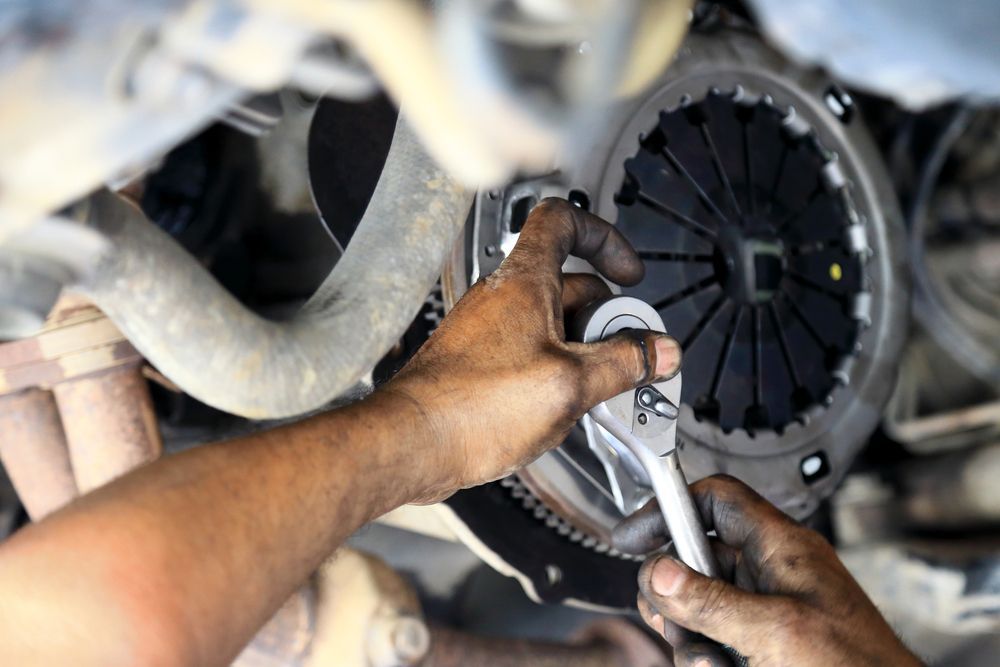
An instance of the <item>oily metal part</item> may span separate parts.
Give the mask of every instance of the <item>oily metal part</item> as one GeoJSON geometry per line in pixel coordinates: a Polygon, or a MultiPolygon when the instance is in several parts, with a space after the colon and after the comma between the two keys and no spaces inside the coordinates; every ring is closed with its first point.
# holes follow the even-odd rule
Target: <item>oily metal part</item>
{"type": "MultiPolygon", "coordinates": [[[[660,85],[649,97],[619,106],[612,114],[613,120],[592,133],[593,145],[580,151],[588,156],[562,172],[520,181],[505,189],[479,193],[475,208],[475,223],[464,246],[457,249],[444,275],[445,303],[454,303],[469,282],[463,269],[471,251],[472,281],[493,271],[516,240],[518,203],[551,195],[567,197],[611,221],[618,219],[617,197],[624,176],[626,160],[635,154],[639,138],[655,123],[660,111],[678,109],[715,91],[738,97],[743,104],[763,103],[779,110],[791,130],[814,136],[821,146],[837,152],[834,192],[847,184],[854,199],[852,229],[862,229],[864,234],[847,236],[846,245],[868,259],[864,286],[872,298],[857,315],[872,322],[861,334],[861,353],[847,372],[848,383],[836,389],[830,406],[823,402],[785,427],[784,433],[748,432],[741,427],[725,435],[708,420],[698,421],[689,405],[681,407],[679,437],[680,456],[692,480],[720,471],[740,476],[793,516],[807,517],[834,487],[874,425],[893,384],[894,364],[902,345],[908,287],[902,251],[902,226],[891,185],[881,166],[881,158],[845,95],[838,96],[830,81],[818,72],[798,70],[753,37],[739,34],[691,35],[660,85]],[[807,479],[805,468],[812,470],[816,451],[824,475],[807,479]]],[[[594,487],[590,500],[577,507],[569,496],[578,497],[594,473],[579,464],[561,465],[556,452],[537,461],[520,475],[521,484],[529,484],[533,501],[546,504],[546,511],[557,513],[566,524],[592,536],[608,535],[620,517],[607,508],[606,489],[594,487]],[[570,468],[584,471],[576,480],[563,484],[570,468]]],[[[587,270],[567,264],[566,270],[587,270]]]]}
{"type": "Polygon", "coordinates": [[[520,501],[523,508],[545,525],[566,538],[569,542],[605,555],[609,557],[638,562],[643,560],[642,556],[623,553],[615,549],[604,539],[598,539],[585,530],[581,530],[568,520],[551,509],[530,490],[528,486],[514,475],[501,479],[500,484],[509,491],[512,497],[520,501]]]}
{"type": "Polygon", "coordinates": [[[836,400],[838,388],[847,384],[861,348],[860,333],[869,323],[871,297],[863,280],[869,252],[867,236],[836,154],[820,143],[795,107],[779,109],[765,96],[756,99],[738,90],[730,94],[713,89],[683,100],[678,108],[660,112],[624,164],[624,178],[616,196],[619,229],[633,242],[654,278],[626,291],[648,300],[681,337],[688,377],[682,400],[692,408],[696,422],[711,424],[724,440],[741,430],[749,439],[777,435],[817,417],[836,400]]]}
{"type": "Polygon", "coordinates": [[[107,318],[92,305],[76,296],[63,296],[46,320],[44,329],[33,337],[0,344],[0,456],[30,517],[35,521],[74,499],[77,495],[159,455],[161,446],[147,386],[141,374],[141,357],[107,318]]]}
{"type": "Polygon", "coordinates": [[[81,493],[90,491],[133,469],[158,458],[163,449],[147,381],[137,364],[112,369],[55,385],[52,389],[61,417],[75,477],[81,493]]]}
{"type": "Polygon", "coordinates": [[[37,521],[76,498],[78,491],[57,406],[50,392],[35,387],[0,397],[0,460],[30,518],[37,521]]]}
{"type": "Polygon", "coordinates": [[[444,628],[433,628],[431,650],[423,666],[428,667],[558,667],[569,664],[579,667],[633,667],[616,644],[602,641],[594,641],[578,645],[532,640],[480,637],[444,628]]]}

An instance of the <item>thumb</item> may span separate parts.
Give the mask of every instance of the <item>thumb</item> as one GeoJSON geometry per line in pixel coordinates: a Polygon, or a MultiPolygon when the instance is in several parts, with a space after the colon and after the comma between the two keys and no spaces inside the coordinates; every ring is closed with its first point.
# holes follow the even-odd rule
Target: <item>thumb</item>
{"type": "Polygon", "coordinates": [[[671,378],[679,371],[681,363],[681,348],[676,339],[662,333],[645,330],[626,330],[597,343],[573,343],[568,346],[577,354],[583,367],[584,385],[588,404],[593,405],[640,385],[671,378]]]}
{"type": "Polygon", "coordinates": [[[774,630],[788,620],[789,609],[785,599],[749,593],[725,581],[703,576],[670,556],[660,556],[646,560],[640,571],[639,580],[640,589],[647,600],[663,617],[687,629],[734,648],[744,655],[759,653],[760,642],[769,637],[774,630]]]}

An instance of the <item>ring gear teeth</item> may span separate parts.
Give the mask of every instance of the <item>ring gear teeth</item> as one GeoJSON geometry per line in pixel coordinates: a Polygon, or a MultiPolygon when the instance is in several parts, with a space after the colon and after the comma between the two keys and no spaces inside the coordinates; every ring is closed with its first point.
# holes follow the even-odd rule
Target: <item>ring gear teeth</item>
{"type": "Polygon", "coordinates": [[[571,542],[600,554],[627,561],[642,562],[644,557],[620,552],[608,544],[582,531],[567,521],[550,509],[527,488],[517,477],[512,475],[500,480],[501,486],[509,490],[511,497],[520,501],[523,508],[532,513],[535,518],[543,522],[548,528],[552,529],[560,535],[565,537],[571,542]]]}

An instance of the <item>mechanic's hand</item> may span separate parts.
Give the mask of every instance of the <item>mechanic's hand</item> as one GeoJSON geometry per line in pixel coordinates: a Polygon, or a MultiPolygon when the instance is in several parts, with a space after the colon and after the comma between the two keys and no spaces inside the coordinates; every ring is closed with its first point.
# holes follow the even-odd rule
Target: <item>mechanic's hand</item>
{"type": "MultiPolygon", "coordinates": [[[[639,574],[639,610],[645,621],[674,645],[677,667],[714,665],[677,625],[730,646],[749,659],[750,666],[790,665],[831,667],[837,665],[891,665],[898,667],[922,664],[903,645],[822,536],[794,521],[737,479],[721,475],[704,479],[692,485],[692,492],[708,529],[714,528],[719,538],[713,544],[725,581],[706,578],[666,554],[647,559],[639,574]]],[[[665,543],[665,523],[654,500],[622,523],[614,531],[614,547],[629,553],[647,553],[665,543]]]]}
{"type": "MultiPolygon", "coordinates": [[[[530,213],[514,249],[495,273],[473,285],[414,357],[382,391],[397,394],[415,402],[432,425],[442,451],[441,465],[451,468],[450,491],[506,476],[561,442],[576,421],[593,405],[638,385],[675,374],[680,366],[680,348],[675,340],[662,334],[623,335],[593,344],[566,343],[563,319],[596,299],[611,295],[607,285],[595,274],[562,274],[561,266],[570,254],[587,260],[608,279],[625,286],[637,283],[644,275],[644,265],[624,237],[613,226],[561,199],[542,200],[530,213]]],[[[449,488],[436,488],[430,496],[446,495],[449,488]]]]}

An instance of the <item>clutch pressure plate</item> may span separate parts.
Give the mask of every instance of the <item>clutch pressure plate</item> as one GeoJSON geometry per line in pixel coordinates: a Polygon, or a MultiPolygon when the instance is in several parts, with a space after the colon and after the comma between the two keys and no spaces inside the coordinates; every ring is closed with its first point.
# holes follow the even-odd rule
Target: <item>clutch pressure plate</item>
{"type": "MultiPolygon", "coordinates": [[[[502,190],[480,193],[465,244],[457,249],[444,280],[446,301],[454,303],[467,285],[494,270],[514,243],[530,208],[546,195],[563,196],[617,225],[646,262],[646,278],[638,285],[621,291],[651,303],[684,349],[684,379],[678,437],[681,457],[690,481],[721,471],[741,478],[794,517],[805,518],[830,494],[874,428],[892,388],[895,364],[900,353],[907,301],[900,218],[882,163],[848,95],[820,73],[797,69],[749,35],[692,36],[659,84],[644,97],[618,105],[553,172],[509,184],[502,190]]],[[[609,544],[611,529],[627,511],[594,450],[600,446],[578,427],[558,450],[548,453],[517,476],[459,494],[448,502],[473,548],[500,569],[517,575],[535,597],[622,608],[634,604],[636,559],[616,552],[609,544]]]]}

